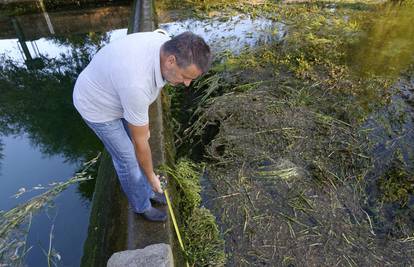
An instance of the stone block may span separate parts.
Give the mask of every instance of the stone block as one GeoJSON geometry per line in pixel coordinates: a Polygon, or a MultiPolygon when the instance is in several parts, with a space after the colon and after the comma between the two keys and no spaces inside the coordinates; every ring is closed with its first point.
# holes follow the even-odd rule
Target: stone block
{"type": "Polygon", "coordinates": [[[107,267],[173,267],[173,260],[172,253],[170,245],[160,243],[162,244],[156,244],[150,245],[142,249],[130,250],[118,252],[113,254],[110,258],[107,264],[107,267]]]}

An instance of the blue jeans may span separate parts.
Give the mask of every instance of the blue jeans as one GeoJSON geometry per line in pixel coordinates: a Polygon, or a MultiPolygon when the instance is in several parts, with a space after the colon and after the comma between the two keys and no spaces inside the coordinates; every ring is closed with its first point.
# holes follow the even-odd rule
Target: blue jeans
{"type": "Polygon", "coordinates": [[[106,149],[110,154],[122,188],[128,199],[130,204],[135,212],[139,213],[143,212],[151,207],[150,199],[154,194],[151,187],[148,182],[146,177],[139,165],[136,156],[134,146],[131,139],[127,122],[123,119],[118,119],[111,121],[99,123],[90,122],[84,119],[86,123],[95,133],[103,143],[106,149]]]}

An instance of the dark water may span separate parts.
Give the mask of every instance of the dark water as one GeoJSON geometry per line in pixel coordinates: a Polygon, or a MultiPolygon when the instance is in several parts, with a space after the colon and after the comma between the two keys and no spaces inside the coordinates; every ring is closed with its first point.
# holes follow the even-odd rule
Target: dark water
{"type": "Polygon", "coordinates": [[[413,64],[414,56],[414,29],[413,25],[414,19],[414,2],[410,0],[405,1],[392,1],[384,5],[380,5],[367,17],[357,20],[362,30],[359,40],[352,48],[349,52],[351,63],[356,73],[364,77],[367,77],[375,75],[385,77],[397,77],[411,64],[413,64]]]}
{"type": "MultiPolygon", "coordinates": [[[[84,8],[68,7],[66,11],[39,10],[39,14],[27,14],[0,17],[0,27],[2,31],[0,37],[0,210],[6,211],[45,191],[42,187],[54,182],[65,181],[82,168],[82,163],[96,156],[102,147],[96,138],[84,124],[72,105],[72,91],[76,77],[100,47],[110,41],[126,34],[127,23],[130,15],[130,2],[122,6],[113,5],[106,7],[101,5],[84,8]],[[30,191],[17,198],[11,196],[24,189],[30,191]],[[69,17],[72,24],[64,20],[69,17]],[[111,19],[110,14],[119,16],[111,19]]],[[[52,247],[61,257],[58,266],[79,266],[87,233],[90,209],[90,202],[93,194],[94,180],[71,186],[57,197],[45,208],[33,216],[27,239],[27,248],[32,247],[25,258],[25,266],[47,266],[47,259],[42,250],[48,250],[50,233],[53,227],[52,247]]],[[[6,259],[0,259],[0,264],[10,262],[6,259]]]]}
{"type": "MultiPolygon", "coordinates": [[[[378,234],[403,238],[411,234],[414,228],[414,100],[414,28],[412,23],[414,16],[414,1],[395,1],[383,5],[379,5],[370,17],[359,22],[364,30],[359,41],[350,48],[350,65],[356,75],[363,79],[388,79],[393,83],[383,91],[388,90],[384,95],[389,95],[389,103],[373,113],[364,124],[363,128],[367,131],[370,142],[370,153],[373,160],[373,167],[366,177],[368,182],[367,190],[368,198],[366,208],[374,220],[374,227],[378,234]]],[[[382,101],[378,91],[374,93],[367,90],[366,95],[367,101],[382,101]]]]}

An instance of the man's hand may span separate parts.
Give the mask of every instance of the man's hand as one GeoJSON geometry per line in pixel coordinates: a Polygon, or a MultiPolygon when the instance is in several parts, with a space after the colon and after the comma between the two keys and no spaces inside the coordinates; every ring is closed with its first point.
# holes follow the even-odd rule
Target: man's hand
{"type": "Polygon", "coordinates": [[[160,176],[153,173],[152,177],[148,179],[149,182],[154,192],[163,193],[163,191],[161,187],[160,180],[160,176]]]}
{"type": "Polygon", "coordinates": [[[148,142],[149,136],[149,128],[148,124],[143,126],[136,126],[129,124],[129,127],[136,154],[139,164],[143,171],[148,181],[151,186],[153,191],[161,193],[163,192],[160,184],[159,175],[154,174],[153,168],[151,150],[148,142]]]}

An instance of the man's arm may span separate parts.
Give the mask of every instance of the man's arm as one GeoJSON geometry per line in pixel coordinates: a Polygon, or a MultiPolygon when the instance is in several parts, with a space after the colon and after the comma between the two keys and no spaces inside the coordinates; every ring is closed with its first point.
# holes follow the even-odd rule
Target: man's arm
{"type": "Polygon", "coordinates": [[[131,136],[132,141],[134,145],[136,156],[138,160],[139,164],[147,178],[149,183],[152,187],[153,191],[158,192],[163,192],[160,185],[159,176],[154,173],[152,160],[152,156],[150,146],[148,141],[150,136],[149,131],[149,125],[147,124],[143,126],[135,126],[129,123],[128,122],[128,126],[130,130],[131,136]]]}

